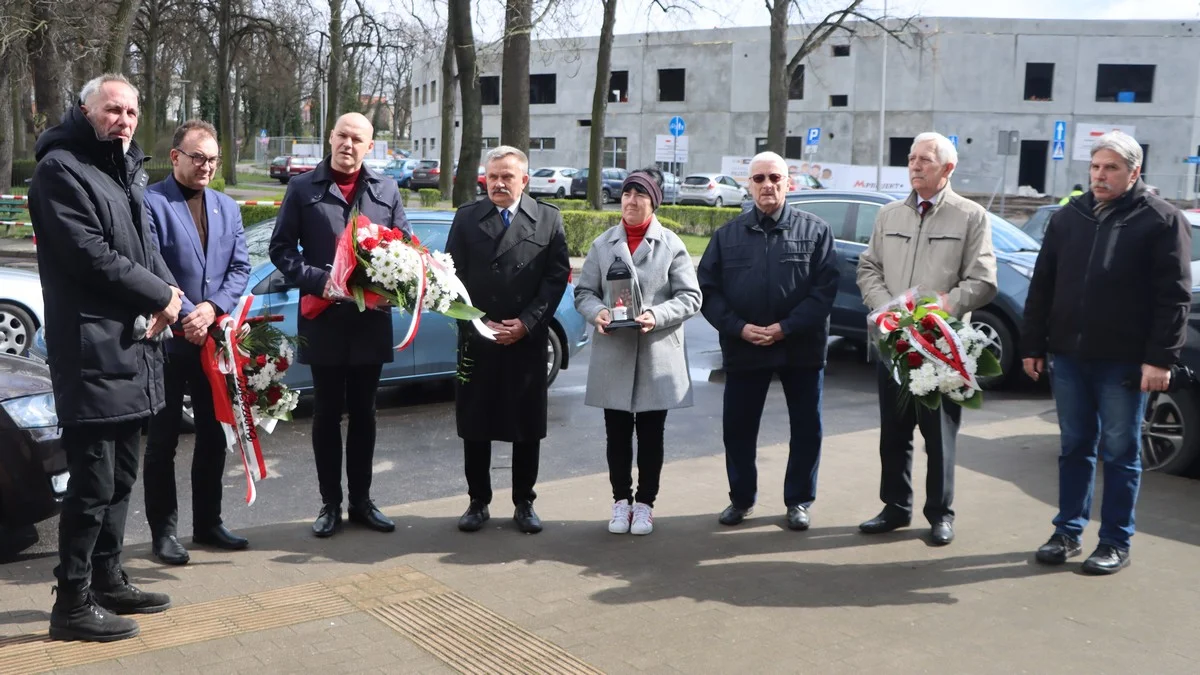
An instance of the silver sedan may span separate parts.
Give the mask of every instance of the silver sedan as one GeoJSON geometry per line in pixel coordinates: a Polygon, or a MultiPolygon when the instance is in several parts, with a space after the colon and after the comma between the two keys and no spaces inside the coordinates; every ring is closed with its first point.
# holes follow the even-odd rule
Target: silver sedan
{"type": "Polygon", "coordinates": [[[17,269],[0,267],[0,353],[14,354],[20,356],[26,356],[32,343],[35,332],[44,322],[44,306],[39,276],[33,272],[17,269]]]}

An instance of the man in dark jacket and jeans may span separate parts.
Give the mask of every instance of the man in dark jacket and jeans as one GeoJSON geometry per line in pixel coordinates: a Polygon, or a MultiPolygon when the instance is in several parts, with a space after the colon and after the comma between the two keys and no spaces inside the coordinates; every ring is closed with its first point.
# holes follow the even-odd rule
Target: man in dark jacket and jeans
{"type": "Polygon", "coordinates": [[[1141,472],[1140,455],[1141,424],[1148,393],[1166,391],[1184,341],[1191,296],[1191,229],[1181,211],[1150,193],[1140,178],[1143,151],[1135,139],[1115,131],[1100,138],[1093,146],[1090,165],[1091,191],[1071,201],[1050,219],[1025,304],[1024,369],[1035,380],[1048,370],[1057,406],[1062,446],[1059,462],[1059,514],[1054,518],[1055,534],[1035,553],[1039,563],[1059,565],[1082,552],[1081,537],[1090,514],[1097,457],[1103,447],[1104,489],[1098,547],[1081,568],[1089,574],[1112,574],[1127,566],[1141,472]]]}
{"type": "Polygon", "coordinates": [[[163,359],[157,337],[178,318],[182,295],[156,248],[142,201],[147,178],[141,166],[146,158],[133,139],[138,117],[137,92],[122,75],[102,75],[83,86],[79,105],[71,108],[60,124],[41,135],[35,150],[38,161],[29,195],[31,217],[38,240],[38,261],[46,311],[45,335],[56,406],[71,478],[60,515],[58,583],[49,632],[53,639],[108,641],[137,636],[138,623],[112,614],[159,612],[171,606],[166,594],[143,592],[129,584],[120,562],[129,497],[137,475],[140,433],[150,416],[164,407],[163,359]]]}
{"type": "Polygon", "coordinates": [[[756,206],[719,229],[712,238],[697,271],[703,297],[702,314],[718,330],[726,376],[723,417],[723,430],[731,504],[719,515],[721,524],[738,525],[752,512],[757,492],[756,454],[759,425],[773,374],[779,376],[787,402],[790,424],[789,458],[784,481],[784,499],[789,529],[806,531],[810,522],[808,510],[815,498],[822,433],[820,409],[829,319],[838,283],[839,273],[833,233],[825,221],[786,204],[789,176],[786,162],[775,153],[758,154],[750,164],[750,189],[756,206]]]}

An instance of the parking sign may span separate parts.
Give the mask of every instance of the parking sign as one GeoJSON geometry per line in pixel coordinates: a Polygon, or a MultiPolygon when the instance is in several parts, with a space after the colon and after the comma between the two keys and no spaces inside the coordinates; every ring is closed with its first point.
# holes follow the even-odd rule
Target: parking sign
{"type": "Polygon", "coordinates": [[[819,144],[820,134],[821,129],[818,127],[808,128],[806,140],[806,145],[815,146],[819,144]]]}

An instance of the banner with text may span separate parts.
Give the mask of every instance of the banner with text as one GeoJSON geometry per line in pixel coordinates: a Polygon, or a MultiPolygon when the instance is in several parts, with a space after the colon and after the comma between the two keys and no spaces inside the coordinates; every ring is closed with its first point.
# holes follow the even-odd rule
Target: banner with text
{"type": "MultiPolygon", "coordinates": [[[[877,191],[891,193],[906,193],[911,190],[906,167],[883,167],[882,176],[882,186],[876,186],[877,166],[871,166],[816,162],[807,160],[786,159],[794,190],[801,190],[808,182],[801,179],[804,174],[819,182],[823,189],[838,190],[877,191]]],[[[728,175],[744,186],[748,186],[751,157],[723,156],[721,173],[728,175]]]]}

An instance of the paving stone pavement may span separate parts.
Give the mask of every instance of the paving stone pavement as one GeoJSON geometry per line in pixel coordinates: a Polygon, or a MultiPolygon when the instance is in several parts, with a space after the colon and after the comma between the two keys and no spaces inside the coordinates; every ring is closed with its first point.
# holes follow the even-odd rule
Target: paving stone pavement
{"type": "MultiPolygon", "coordinates": [[[[737,528],[720,527],[715,516],[727,503],[723,458],[717,455],[667,464],[650,537],[615,536],[606,532],[610,492],[605,474],[540,484],[537,507],[547,526],[541,535],[519,535],[508,516],[508,492],[497,492],[488,528],[469,536],[454,529],[467,498],[434,500],[385,509],[397,520],[397,532],[383,535],[351,526],[330,540],[314,539],[305,520],[248,530],[252,548],[239,554],[194,549],[191,565],[167,568],[153,562],[147,545],[128,548],[126,566],[135,583],[172,594],[179,622],[199,603],[289,595],[268,592],[323,584],[356,605],[349,613],[143,652],[60,671],[72,673],[147,672],[219,673],[372,672],[402,673],[499,672],[443,659],[369,613],[379,604],[412,602],[410,582],[431,593],[448,593],[479,605],[491,620],[475,620],[467,633],[525,635],[525,643],[559,649],[576,662],[606,673],[1196,673],[1200,665],[1200,491],[1195,481],[1154,474],[1144,477],[1131,567],[1110,578],[1079,575],[1079,559],[1059,569],[1033,564],[1032,551],[1049,536],[1057,491],[1057,430],[1052,418],[1033,417],[966,426],[960,443],[956,501],[958,538],[948,548],[928,545],[926,523],[874,538],[857,533],[857,524],[878,511],[877,430],[826,438],[812,529],[802,534],[785,529],[781,492],[786,446],[760,448],[760,501],[752,518],[737,528]]],[[[47,629],[53,559],[40,559],[0,566],[0,670],[47,629]]],[[[515,662],[509,672],[553,672],[551,663],[515,662]]],[[[918,508],[923,498],[924,459],[919,450],[915,468],[918,508]]],[[[522,646],[496,642],[495,659],[522,646]]],[[[1085,552],[1096,544],[1095,523],[1085,535],[1085,552]]],[[[155,626],[142,631],[147,645],[154,643],[155,626]]]]}

